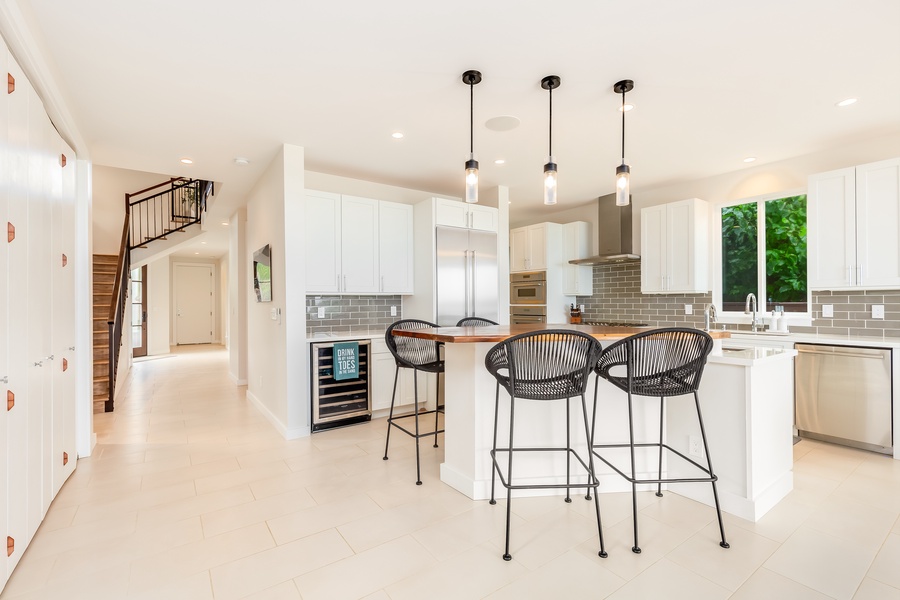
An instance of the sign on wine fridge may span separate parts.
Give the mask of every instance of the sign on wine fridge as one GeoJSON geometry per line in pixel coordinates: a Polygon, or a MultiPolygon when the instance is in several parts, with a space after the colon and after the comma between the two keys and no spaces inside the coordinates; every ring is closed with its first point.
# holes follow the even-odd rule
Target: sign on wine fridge
{"type": "Polygon", "coordinates": [[[338,342],[317,342],[310,345],[311,369],[310,373],[312,408],[312,424],[311,428],[313,432],[364,421],[371,420],[371,387],[369,379],[370,357],[370,339],[338,342]]]}

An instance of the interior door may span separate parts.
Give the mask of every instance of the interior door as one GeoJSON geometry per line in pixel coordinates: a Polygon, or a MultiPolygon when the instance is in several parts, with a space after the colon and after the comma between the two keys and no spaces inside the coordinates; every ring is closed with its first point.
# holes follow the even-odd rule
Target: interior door
{"type": "Polygon", "coordinates": [[[178,264],[175,270],[176,338],[177,345],[213,343],[213,265],[195,264],[197,265],[178,264]]]}
{"type": "Polygon", "coordinates": [[[131,271],[131,295],[132,301],[131,330],[133,357],[142,357],[147,355],[147,264],[131,271]]]}

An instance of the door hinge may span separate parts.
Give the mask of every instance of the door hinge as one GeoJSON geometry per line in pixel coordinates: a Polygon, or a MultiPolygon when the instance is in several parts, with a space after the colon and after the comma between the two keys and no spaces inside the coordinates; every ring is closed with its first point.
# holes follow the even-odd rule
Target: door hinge
{"type": "Polygon", "coordinates": [[[68,362],[66,358],[63,358],[62,363],[62,371],[64,372],[67,370],[68,366],[68,362]]]}
{"type": "Polygon", "coordinates": [[[11,243],[15,238],[15,227],[12,223],[8,222],[8,243],[11,243]]]}
{"type": "Polygon", "coordinates": [[[68,454],[67,452],[63,452],[63,461],[62,461],[64,466],[67,465],[68,461],[68,454]]]}
{"type": "Polygon", "coordinates": [[[9,557],[13,554],[14,550],[14,540],[11,536],[7,536],[7,556],[9,557]]]}
{"type": "Polygon", "coordinates": [[[8,72],[8,94],[12,94],[15,90],[15,79],[10,72],[9,74],[8,72]]]}
{"type": "Polygon", "coordinates": [[[66,267],[68,261],[67,256],[64,252],[62,255],[62,267],[66,267]]]}
{"type": "Polygon", "coordinates": [[[65,155],[66,154],[61,154],[60,157],[60,163],[61,167],[65,167],[67,163],[67,159],[65,155]]]}
{"type": "Polygon", "coordinates": [[[15,395],[11,390],[7,390],[7,410],[9,411],[14,407],[15,401],[15,395]]]}

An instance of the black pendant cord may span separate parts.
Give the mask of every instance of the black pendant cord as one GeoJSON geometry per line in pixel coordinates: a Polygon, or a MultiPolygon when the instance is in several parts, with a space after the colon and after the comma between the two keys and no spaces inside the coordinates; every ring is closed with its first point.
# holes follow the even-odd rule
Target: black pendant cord
{"type": "Polygon", "coordinates": [[[553,88],[551,86],[548,91],[549,91],[549,133],[548,137],[549,141],[548,148],[548,156],[552,157],[552,92],[553,88]]]}
{"type": "Polygon", "coordinates": [[[470,149],[470,155],[474,153],[473,137],[474,135],[474,84],[470,82],[470,149]]]}
{"type": "Polygon", "coordinates": [[[622,164],[625,164],[625,101],[625,90],[622,93],[622,145],[622,164]]]}

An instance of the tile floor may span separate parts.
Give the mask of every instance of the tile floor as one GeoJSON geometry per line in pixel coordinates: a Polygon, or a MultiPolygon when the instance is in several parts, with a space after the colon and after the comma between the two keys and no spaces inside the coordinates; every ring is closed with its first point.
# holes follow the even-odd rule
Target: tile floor
{"type": "Polygon", "coordinates": [[[657,597],[703,599],[900,599],[900,462],[875,454],[806,441],[795,446],[795,490],[757,524],[725,516],[731,550],[718,548],[714,510],[674,494],[641,496],[642,555],[630,553],[630,500],[627,494],[600,495],[609,559],[598,558],[591,502],[565,504],[559,497],[523,499],[514,502],[512,563],[503,562],[504,506],[471,501],[438,481],[441,450],[424,445],[424,486],[414,486],[413,442],[404,436],[394,436],[390,461],[383,461],[384,419],[285,442],[229,381],[225,350],[209,346],[182,348],[174,356],[136,363],[115,414],[94,416],[99,442],[92,457],[82,460],[51,508],[1,598],[124,599],[284,598],[397,600],[489,598],[502,599],[577,597],[617,600],[657,597]]]}

